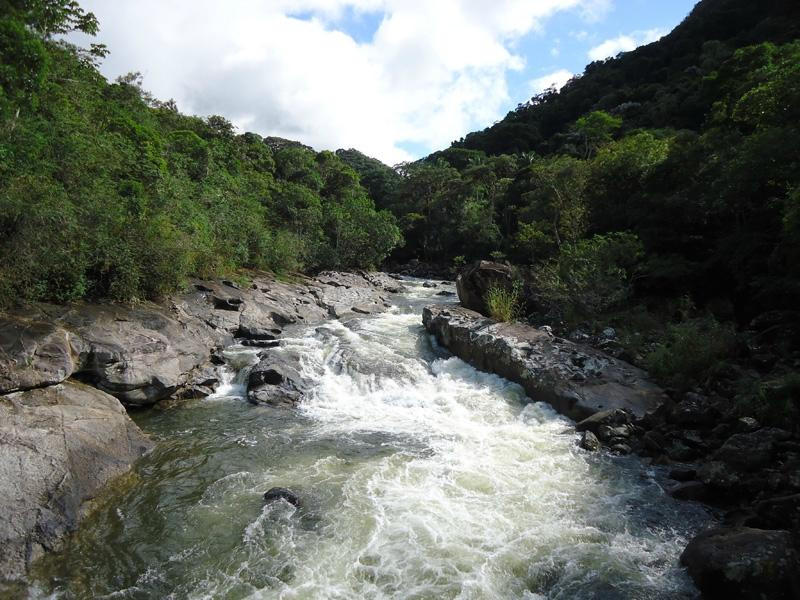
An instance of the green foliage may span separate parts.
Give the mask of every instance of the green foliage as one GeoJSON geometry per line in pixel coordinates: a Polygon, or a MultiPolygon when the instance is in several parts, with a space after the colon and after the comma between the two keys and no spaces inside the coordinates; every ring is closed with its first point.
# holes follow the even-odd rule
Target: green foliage
{"type": "Polygon", "coordinates": [[[632,280],[642,255],[642,247],[637,237],[629,233],[614,233],[605,235],[598,235],[565,245],[557,256],[541,264],[534,269],[534,281],[542,297],[549,305],[560,308],[574,317],[580,315],[593,315],[619,304],[630,296],[632,280]]]}
{"type": "Polygon", "coordinates": [[[646,367],[661,383],[680,389],[686,389],[703,382],[722,361],[731,357],[734,350],[735,336],[731,327],[720,323],[712,317],[707,317],[688,320],[671,326],[664,339],[646,358],[646,367]]]}
{"type": "Polygon", "coordinates": [[[97,22],[71,1],[20,1],[0,3],[13,8],[0,19],[0,84],[0,191],[0,304],[32,300],[70,301],[88,297],[126,301],[138,298],[159,298],[179,288],[189,276],[211,277],[253,268],[279,271],[377,267],[402,238],[394,216],[376,209],[352,168],[330,152],[317,153],[299,144],[265,140],[254,134],[237,135],[230,121],[216,115],[205,119],[180,114],[172,101],[159,102],[142,89],[140,74],[131,73],[110,84],[104,80],[80,49],[47,39],[50,35],[76,28],[93,34],[97,22]]]}
{"type": "Polygon", "coordinates": [[[744,390],[737,395],[736,402],[736,409],[740,416],[752,417],[758,420],[761,424],[766,425],[797,430],[800,426],[800,373],[790,373],[774,381],[753,380],[746,384],[744,390]]]}
{"type": "Polygon", "coordinates": [[[484,298],[489,315],[492,319],[503,322],[508,322],[514,320],[520,316],[522,305],[522,283],[517,279],[510,288],[499,283],[494,284],[488,288],[484,298]]]}
{"type": "Polygon", "coordinates": [[[584,155],[587,159],[594,154],[600,147],[610,142],[613,136],[622,126],[623,121],[621,118],[613,116],[604,111],[592,111],[592,112],[579,118],[575,124],[574,129],[582,138],[584,150],[584,155]]]}

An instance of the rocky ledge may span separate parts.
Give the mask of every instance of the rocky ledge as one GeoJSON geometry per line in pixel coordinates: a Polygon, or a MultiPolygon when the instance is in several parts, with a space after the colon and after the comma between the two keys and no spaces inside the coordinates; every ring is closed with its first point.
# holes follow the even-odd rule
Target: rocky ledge
{"type": "Polygon", "coordinates": [[[595,349],[555,337],[547,327],[538,329],[519,323],[498,323],[472,310],[452,305],[432,305],[423,310],[423,322],[427,330],[435,336],[438,342],[459,357],[482,370],[493,372],[521,385],[529,397],[548,402],[559,412],[577,421],[582,420],[602,412],[619,409],[640,418],[669,401],[663,390],[650,381],[644,371],[595,349]]]}
{"type": "MultiPolygon", "coordinates": [[[[23,578],[33,560],[46,550],[57,549],[65,534],[74,530],[96,493],[113,477],[126,471],[152,444],[127,415],[125,407],[145,407],[168,398],[210,395],[216,382],[217,351],[235,340],[267,349],[286,327],[296,324],[313,324],[332,318],[379,312],[388,308],[388,293],[400,291],[401,284],[383,273],[322,273],[313,278],[298,276],[287,282],[266,274],[244,284],[229,281],[192,281],[188,290],[159,303],[125,305],[84,303],[62,306],[35,304],[0,315],[0,481],[0,582],[23,578]]],[[[277,366],[264,366],[251,400],[266,403],[282,402],[289,387],[268,388],[283,383],[277,366]]]]}

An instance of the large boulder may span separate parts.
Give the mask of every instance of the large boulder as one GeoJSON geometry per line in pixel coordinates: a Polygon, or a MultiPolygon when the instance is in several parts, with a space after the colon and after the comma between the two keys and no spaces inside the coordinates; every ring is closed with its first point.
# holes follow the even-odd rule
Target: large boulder
{"type": "Polygon", "coordinates": [[[763,600],[788,600],[800,597],[800,563],[789,532],[778,530],[765,530],[733,526],[715,528],[703,532],[690,542],[681,557],[681,563],[687,567],[689,573],[704,596],[710,600],[722,599],[763,600]]]}
{"type": "Polygon", "coordinates": [[[774,454],[777,443],[788,440],[792,435],[788,432],[775,428],[763,428],[754,432],[737,434],[730,436],[714,455],[714,459],[721,462],[738,471],[755,471],[769,464],[774,454]]]}
{"type": "Polygon", "coordinates": [[[0,579],[11,580],[23,578],[32,562],[46,550],[58,549],[66,534],[74,530],[87,508],[89,502],[110,479],[128,470],[133,462],[151,448],[152,444],[133,422],[117,399],[103,392],[80,383],[69,381],[56,385],[0,396],[0,524],[0,579]]]}
{"type": "Polygon", "coordinates": [[[247,393],[248,400],[253,404],[280,407],[290,407],[295,405],[301,398],[308,385],[301,372],[300,354],[283,349],[277,349],[270,352],[256,365],[252,368],[248,376],[247,393]]]}
{"type": "Polygon", "coordinates": [[[488,311],[485,301],[486,294],[491,287],[499,285],[510,289],[513,284],[512,270],[508,265],[487,261],[478,261],[467,267],[457,276],[456,283],[458,297],[462,306],[488,316],[488,311]]]}
{"type": "Polygon", "coordinates": [[[210,349],[222,340],[203,323],[175,312],[171,313],[156,305],[144,304],[137,306],[127,307],[111,305],[80,305],[72,308],[59,318],[59,323],[78,334],[86,347],[80,374],[98,388],[116,397],[128,406],[146,406],[171,396],[184,386],[194,383],[193,372],[202,369],[209,361],[210,349]]]}
{"type": "Polygon", "coordinates": [[[76,370],[83,345],[79,337],[51,323],[35,320],[29,320],[19,316],[0,316],[0,393],[6,393],[59,383],[68,377],[76,370]]]}

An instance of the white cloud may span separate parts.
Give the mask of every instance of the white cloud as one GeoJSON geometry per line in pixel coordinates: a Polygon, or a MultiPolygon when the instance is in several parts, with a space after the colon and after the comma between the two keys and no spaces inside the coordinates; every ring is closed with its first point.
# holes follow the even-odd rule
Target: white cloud
{"type": "Polygon", "coordinates": [[[594,19],[608,7],[609,0],[392,0],[238,0],[232,3],[215,0],[83,0],[82,5],[97,14],[101,25],[100,39],[112,50],[101,70],[110,78],[136,69],[144,74],[144,86],[159,98],[175,98],[181,110],[203,115],[220,114],[255,132],[297,139],[318,148],[354,147],[390,163],[411,158],[401,147],[406,143],[433,149],[443,147],[466,132],[497,119],[508,102],[507,73],[524,67],[524,60],[513,52],[514,43],[558,11],[577,10],[594,19]],[[341,30],[344,17],[354,14],[378,19],[379,23],[372,39],[361,43],[341,30]]]}
{"type": "Polygon", "coordinates": [[[574,75],[571,71],[564,69],[560,69],[541,77],[535,79],[530,82],[530,88],[533,94],[538,94],[549,88],[553,87],[559,91],[574,75]]]}
{"type": "Polygon", "coordinates": [[[594,61],[604,59],[615,56],[621,52],[628,52],[633,50],[642,45],[656,41],[665,35],[667,31],[663,29],[651,29],[653,30],[635,32],[628,35],[621,35],[616,38],[607,40],[591,49],[588,54],[589,58],[594,61]]]}

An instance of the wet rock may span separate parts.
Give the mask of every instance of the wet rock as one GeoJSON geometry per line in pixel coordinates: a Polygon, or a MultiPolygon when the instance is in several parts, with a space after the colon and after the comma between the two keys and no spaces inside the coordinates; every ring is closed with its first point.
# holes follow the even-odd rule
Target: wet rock
{"type": "Polygon", "coordinates": [[[75,530],[90,501],[108,480],[128,470],[132,463],[151,448],[152,444],[133,422],[117,399],[101,391],[80,383],[68,382],[0,397],[0,482],[0,548],[0,579],[17,579],[24,576],[31,562],[45,551],[59,548],[65,535],[75,530]]]}
{"type": "Polygon", "coordinates": [[[437,296],[450,297],[452,297],[456,295],[456,293],[451,291],[443,290],[436,293],[437,296]]]}
{"type": "Polygon", "coordinates": [[[252,369],[248,377],[247,392],[248,400],[252,403],[279,407],[283,406],[288,407],[294,406],[301,398],[303,392],[308,386],[300,371],[300,357],[297,353],[285,351],[286,352],[270,352],[256,365],[252,369]]]}
{"type": "Polygon", "coordinates": [[[696,469],[687,467],[676,467],[669,471],[668,477],[676,481],[685,482],[690,481],[696,478],[697,474],[696,469]]]}
{"type": "Polygon", "coordinates": [[[709,488],[703,483],[699,481],[688,481],[678,484],[667,491],[673,497],[680,500],[695,501],[703,502],[708,500],[711,495],[709,488]]]}
{"type": "Polygon", "coordinates": [[[580,443],[580,447],[588,451],[593,452],[600,450],[601,446],[600,440],[590,431],[584,431],[582,435],[580,443]]]}
{"type": "Polygon", "coordinates": [[[631,452],[631,448],[628,444],[622,443],[611,443],[610,450],[618,454],[625,455],[629,454],[631,452]]]}
{"type": "Polygon", "coordinates": [[[249,339],[246,339],[241,341],[241,345],[248,347],[267,348],[272,348],[280,346],[281,343],[280,340],[249,339]]]}
{"type": "Polygon", "coordinates": [[[438,286],[436,283],[428,281],[426,281],[421,285],[425,288],[437,288],[438,286]]]}
{"type": "Polygon", "coordinates": [[[456,284],[459,301],[463,307],[476,311],[487,316],[488,312],[485,302],[486,293],[492,286],[501,285],[510,289],[513,283],[512,270],[508,265],[487,261],[479,261],[463,269],[456,279],[456,284]]]}
{"type": "Polygon", "coordinates": [[[654,430],[646,432],[642,438],[642,442],[645,449],[653,454],[659,454],[663,452],[667,443],[667,441],[663,434],[654,430]]]}
{"type": "Polygon", "coordinates": [[[629,424],[631,417],[626,411],[619,409],[612,409],[610,410],[600,411],[584,419],[575,425],[578,431],[590,431],[598,435],[601,427],[608,427],[629,424]]]}
{"type": "Polygon", "coordinates": [[[300,498],[296,493],[286,488],[278,487],[273,487],[264,493],[264,501],[267,503],[283,500],[294,506],[299,508],[301,503],[300,498]]]}
{"type": "Polygon", "coordinates": [[[631,428],[626,424],[616,426],[604,425],[600,425],[598,429],[598,435],[599,439],[605,442],[615,439],[627,439],[631,433],[631,428]]]}
{"type": "Polygon", "coordinates": [[[791,535],[785,531],[771,531],[735,526],[715,528],[702,533],[691,541],[681,556],[681,561],[700,590],[708,600],[738,598],[749,600],[788,600],[800,597],[800,588],[798,555],[793,546],[791,535]]]}

